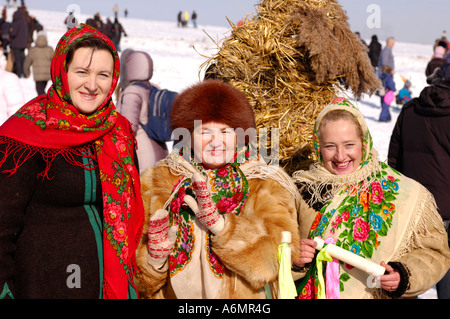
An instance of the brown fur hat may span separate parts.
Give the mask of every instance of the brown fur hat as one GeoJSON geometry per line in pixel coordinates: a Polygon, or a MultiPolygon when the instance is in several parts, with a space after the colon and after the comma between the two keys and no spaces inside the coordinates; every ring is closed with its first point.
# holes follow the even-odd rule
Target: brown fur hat
{"type": "Polygon", "coordinates": [[[232,85],[219,80],[209,79],[194,85],[186,89],[177,96],[172,106],[171,115],[171,126],[172,130],[179,128],[187,128],[191,133],[194,129],[194,120],[200,120],[204,123],[211,122],[216,122],[226,124],[233,128],[241,128],[245,130],[249,128],[255,128],[255,120],[253,110],[245,94],[237,89],[232,85]]]}

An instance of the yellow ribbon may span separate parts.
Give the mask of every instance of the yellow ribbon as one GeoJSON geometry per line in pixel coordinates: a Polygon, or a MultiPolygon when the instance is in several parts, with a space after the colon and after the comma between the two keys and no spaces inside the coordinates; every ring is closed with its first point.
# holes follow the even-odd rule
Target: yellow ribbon
{"type": "Polygon", "coordinates": [[[317,299],[326,299],[326,291],[325,280],[323,274],[323,262],[329,261],[333,260],[330,254],[326,251],[327,246],[324,246],[319,252],[317,255],[316,259],[316,263],[318,279],[318,284],[317,299]]]}
{"type": "Polygon", "coordinates": [[[278,277],[279,285],[279,299],[294,299],[297,295],[296,288],[292,277],[291,268],[292,266],[290,261],[291,255],[291,250],[289,244],[285,243],[281,243],[278,248],[279,273],[279,279],[278,277]]]}

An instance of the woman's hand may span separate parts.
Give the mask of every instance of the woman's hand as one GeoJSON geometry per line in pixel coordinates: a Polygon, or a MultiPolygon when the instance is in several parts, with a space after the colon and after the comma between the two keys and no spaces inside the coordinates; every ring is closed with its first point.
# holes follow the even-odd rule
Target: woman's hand
{"type": "Polygon", "coordinates": [[[314,240],[308,239],[303,239],[301,240],[300,241],[300,255],[301,257],[294,262],[297,266],[302,267],[304,267],[306,263],[311,263],[315,255],[315,253],[317,244],[314,240]]]}
{"type": "Polygon", "coordinates": [[[394,268],[382,261],[380,265],[384,267],[388,273],[384,275],[380,276],[380,280],[381,288],[389,292],[393,292],[396,291],[399,286],[401,278],[399,272],[394,269],[394,268]]]}
{"type": "Polygon", "coordinates": [[[215,235],[222,231],[224,227],[224,218],[219,214],[209,192],[206,182],[199,173],[194,173],[192,177],[192,183],[197,199],[197,203],[191,196],[187,195],[184,198],[184,200],[193,211],[200,222],[209,230],[215,235]]]}
{"type": "Polygon", "coordinates": [[[169,219],[169,213],[163,209],[159,209],[150,217],[148,231],[148,242],[149,262],[154,268],[159,269],[164,265],[169,255],[173,248],[175,243],[178,226],[175,225],[170,228],[169,219]]]}

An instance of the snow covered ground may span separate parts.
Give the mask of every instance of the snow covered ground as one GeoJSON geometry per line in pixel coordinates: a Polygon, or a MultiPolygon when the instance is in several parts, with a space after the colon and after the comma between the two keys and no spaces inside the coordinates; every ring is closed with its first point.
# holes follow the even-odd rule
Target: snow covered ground
{"type": "MultiPolygon", "coordinates": [[[[203,74],[199,74],[200,67],[206,60],[210,56],[216,52],[220,43],[229,33],[229,29],[221,27],[200,25],[195,30],[191,25],[187,28],[178,28],[175,22],[154,21],[126,18],[121,18],[121,22],[128,36],[122,38],[121,46],[122,50],[129,48],[146,51],[151,55],[154,62],[154,73],[152,81],[161,87],[175,91],[179,91],[203,78],[203,74]]],[[[398,91],[403,87],[403,82],[400,76],[410,80],[412,84],[413,97],[417,97],[422,89],[426,86],[425,68],[432,55],[432,45],[427,45],[408,43],[396,43],[394,50],[396,69],[395,81],[398,91]]],[[[389,142],[392,130],[400,110],[397,106],[391,107],[392,122],[388,123],[379,123],[378,119],[380,111],[380,99],[376,96],[363,96],[361,100],[356,102],[366,119],[374,140],[374,146],[378,151],[382,161],[386,160],[389,142]]],[[[47,33],[49,45],[55,47],[59,39],[67,29],[63,23],[67,14],[63,12],[54,12],[29,9],[30,15],[34,15],[44,27],[47,33]]],[[[32,78],[21,79],[27,100],[36,96],[34,82],[32,78]]],[[[434,288],[419,297],[429,299],[436,298],[436,293],[434,288]]],[[[87,21],[88,15],[81,15],[81,22],[87,21]]],[[[8,12],[8,16],[12,17],[12,12],[8,12]]]]}
{"type": "MultiPolygon", "coordinates": [[[[191,25],[187,28],[178,28],[175,22],[153,21],[139,19],[121,18],[121,22],[128,36],[122,38],[121,45],[122,50],[129,48],[146,51],[151,55],[154,62],[154,73],[152,81],[159,86],[175,91],[179,91],[196,82],[204,76],[200,73],[200,66],[212,55],[217,51],[221,41],[229,34],[229,28],[200,25],[195,30],[191,25]]],[[[432,45],[405,43],[396,43],[394,51],[396,66],[396,74],[395,78],[398,90],[403,87],[403,82],[400,76],[410,80],[413,85],[413,96],[418,96],[420,92],[426,85],[425,68],[432,54],[432,45]]],[[[393,126],[400,110],[400,107],[393,106],[391,112],[393,118],[390,123],[377,123],[380,111],[380,102],[377,96],[364,96],[357,104],[365,116],[374,138],[375,147],[379,152],[381,161],[386,159],[389,140],[393,126]]],[[[66,29],[63,23],[66,16],[66,12],[53,12],[29,9],[31,15],[33,15],[43,24],[48,36],[49,45],[54,47],[66,29]]],[[[35,95],[33,79],[22,79],[27,97],[31,99],[35,95]]],[[[85,21],[89,16],[81,14],[81,21],[85,21]]],[[[8,12],[9,16],[13,12],[8,12]]]]}

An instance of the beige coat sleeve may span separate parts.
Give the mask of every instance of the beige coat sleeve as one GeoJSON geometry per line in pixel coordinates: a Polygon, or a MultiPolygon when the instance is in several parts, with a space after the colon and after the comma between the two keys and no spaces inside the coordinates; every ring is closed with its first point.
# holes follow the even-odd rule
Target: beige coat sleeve
{"type": "Polygon", "coordinates": [[[435,285],[446,273],[449,269],[450,265],[450,250],[448,244],[448,236],[445,230],[441,216],[437,212],[432,195],[427,191],[425,191],[428,197],[424,204],[427,207],[418,207],[419,210],[425,212],[419,215],[411,240],[407,240],[407,252],[400,257],[397,261],[403,264],[406,268],[409,274],[409,284],[406,291],[402,297],[414,297],[424,293],[435,285]]]}
{"type": "Polygon", "coordinates": [[[277,279],[278,273],[278,247],[281,241],[281,231],[291,231],[292,239],[292,261],[298,256],[299,239],[295,201],[293,196],[276,181],[255,179],[249,181],[251,193],[241,213],[237,216],[230,214],[226,216],[224,229],[218,234],[212,238],[212,248],[214,252],[220,259],[226,268],[235,273],[245,281],[254,289],[258,289],[277,279]]]}

